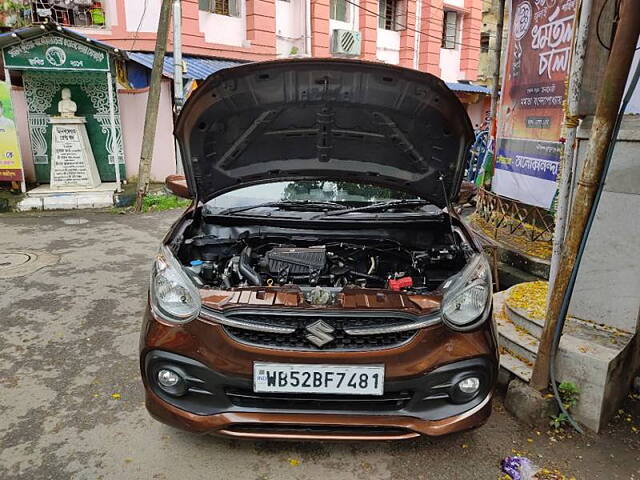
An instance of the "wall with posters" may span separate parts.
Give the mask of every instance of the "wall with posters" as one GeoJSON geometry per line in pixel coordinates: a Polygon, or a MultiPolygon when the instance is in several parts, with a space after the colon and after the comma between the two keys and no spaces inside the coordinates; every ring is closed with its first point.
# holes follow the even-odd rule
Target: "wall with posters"
{"type": "Polygon", "coordinates": [[[20,182],[24,180],[22,167],[22,163],[17,135],[9,85],[4,82],[0,82],[0,181],[7,182],[20,182]]]}
{"type": "Polygon", "coordinates": [[[498,124],[495,171],[491,189],[498,194],[529,204],[549,209],[554,199],[561,151],[560,137],[563,118],[563,104],[565,97],[565,81],[569,72],[577,0],[513,0],[512,9],[513,14],[510,29],[498,124]]]}

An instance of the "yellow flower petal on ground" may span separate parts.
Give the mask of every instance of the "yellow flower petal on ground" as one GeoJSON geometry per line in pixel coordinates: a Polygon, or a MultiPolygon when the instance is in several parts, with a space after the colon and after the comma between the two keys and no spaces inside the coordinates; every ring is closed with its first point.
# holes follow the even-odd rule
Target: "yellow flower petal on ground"
{"type": "Polygon", "coordinates": [[[546,310],[546,303],[548,288],[548,282],[544,281],[538,281],[534,282],[528,282],[516,285],[510,289],[506,302],[509,307],[519,310],[524,311],[530,318],[542,320],[545,318],[546,310]]]}

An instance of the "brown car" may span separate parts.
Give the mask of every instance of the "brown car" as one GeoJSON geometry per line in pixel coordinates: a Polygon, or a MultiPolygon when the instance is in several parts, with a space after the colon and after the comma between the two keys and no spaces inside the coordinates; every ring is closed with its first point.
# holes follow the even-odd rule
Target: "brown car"
{"type": "Polygon", "coordinates": [[[491,271],[472,235],[450,207],[460,188],[466,151],[474,135],[464,107],[440,79],[421,72],[379,64],[345,60],[307,59],[247,64],[215,73],[191,95],[176,124],[187,178],[170,177],[166,184],[177,194],[193,198],[193,204],[171,228],[154,263],[140,347],[140,359],[148,411],[159,421],[190,431],[246,438],[318,439],[403,439],[422,435],[440,435],[481,425],[489,417],[498,361],[495,327],[491,320],[491,271]]]}

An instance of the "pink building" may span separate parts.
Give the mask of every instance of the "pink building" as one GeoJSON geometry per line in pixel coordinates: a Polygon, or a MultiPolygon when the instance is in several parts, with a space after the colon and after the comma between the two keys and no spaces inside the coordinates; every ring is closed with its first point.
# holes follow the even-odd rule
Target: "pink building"
{"type": "MultiPolygon", "coordinates": [[[[182,41],[186,80],[200,80],[218,69],[241,62],[305,56],[324,57],[340,56],[388,63],[432,73],[446,81],[466,105],[473,124],[479,127],[488,107],[488,89],[471,83],[477,79],[480,50],[482,0],[182,0],[182,41]]],[[[141,145],[141,129],[146,101],[149,68],[151,64],[160,9],[162,0],[26,0],[31,7],[27,21],[35,24],[53,21],[92,41],[101,42],[127,54],[126,73],[118,75],[117,98],[122,129],[120,154],[109,153],[105,158],[123,155],[126,165],[122,172],[127,178],[136,175],[141,145]]],[[[173,120],[171,55],[173,47],[170,39],[164,79],[152,179],[158,181],[177,170],[173,138],[165,133],[171,130],[173,120]]],[[[20,137],[27,181],[46,182],[46,171],[36,165],[38,156],[34,151],[33,135],[20,137]]],[[[26,105],[19,78],[12,94],[15,106],[26,105]]],[[[33,121],[20,113],[18,107],[15,120],[26,130],[33,129],[33,121]]]]}
{"type": "MultiPolygon", "coordinates": [[[[473,81],[477,79],[479,59],[482,0],[344,0],[182,0],[183,49],[185,54],[241,60],[257,61],[281,57],[310,55],[316,57],[345,56],[394,64],[429,72],[448,82],[473,81]]],[[[82,27],[84,33],[124,50],[153,51],[161,0],[103,0],[104,26],[82,27]]]]}

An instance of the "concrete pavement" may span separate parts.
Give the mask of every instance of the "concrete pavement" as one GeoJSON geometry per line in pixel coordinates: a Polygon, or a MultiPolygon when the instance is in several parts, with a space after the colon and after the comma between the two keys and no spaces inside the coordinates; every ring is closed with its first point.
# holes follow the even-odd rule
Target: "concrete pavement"
{"type": "Polygon", "coordinates": [[[145,412],[138,367],[137,344],[151,261],[161,239],[179,212],[171,211],[136,216],[75,211],[53,215],[0,216],[0,252],[45,252],[59,257],[59,262],[23,276],[0,280],[0,479],[232,479],[236,480],[317,479],[329,480],[354,479],[498,479],[500,459],[516,450],[527,452],[538,464],[556,468],[579,479],[640,479],[640,438],[628,428],[639,420],[623,421],[598,437],[560,439],[519,426],[502,408],[500,400],[488,424],[477,430],[440,439],[423,439],[394,443],[290,443],[235,441],[191,435],[157,423],[145,412]]]}

